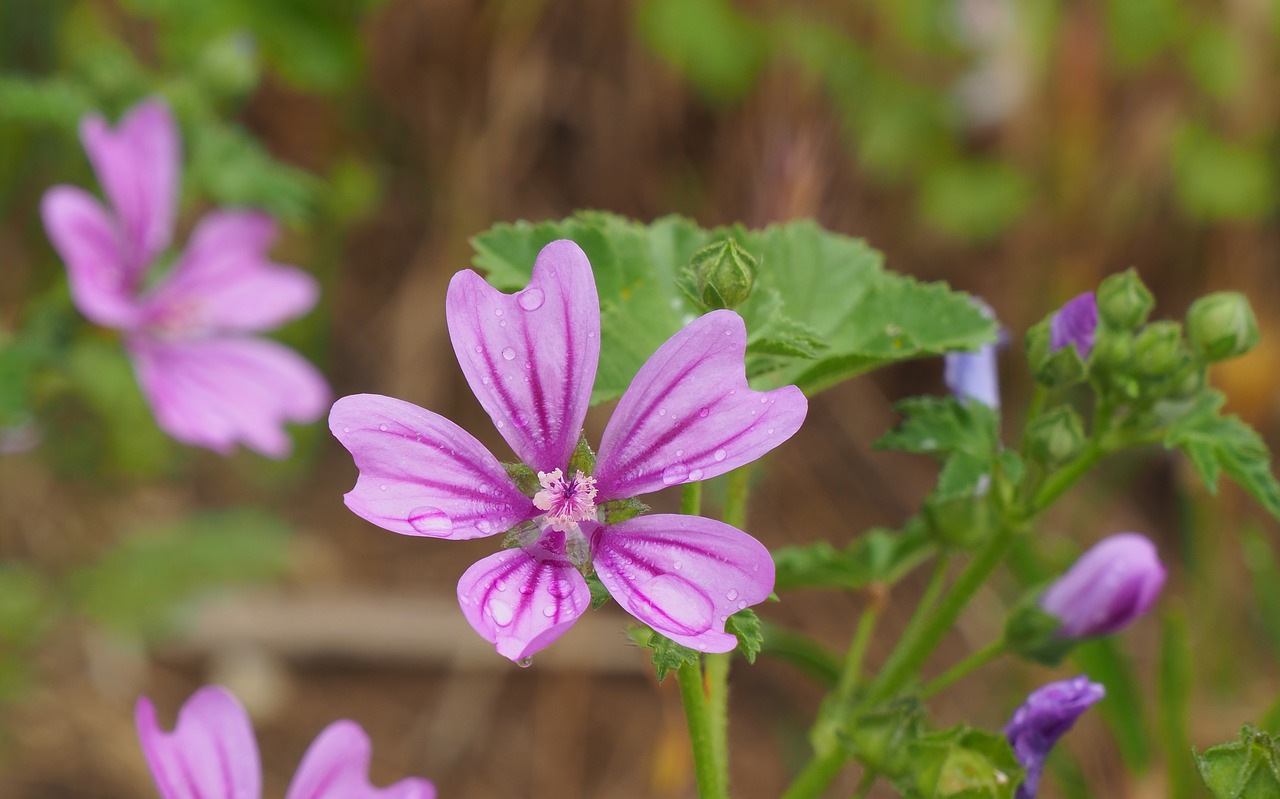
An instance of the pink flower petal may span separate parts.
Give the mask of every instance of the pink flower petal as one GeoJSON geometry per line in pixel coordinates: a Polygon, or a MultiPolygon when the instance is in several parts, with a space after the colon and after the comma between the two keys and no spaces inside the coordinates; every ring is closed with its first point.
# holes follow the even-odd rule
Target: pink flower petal
{"type": "Polygon", "coordinates": [[[417,778],[406,778],[386,788],[375,788],[369,783],[368,772],[371,755],[371,745],[368,737],[360,725],[348,720],[339,720],[326,727],[309,747],[301,762],[286,794],[286,799],[435,799],[436,793],[433,785],[429,781],[417,778]]]}
{"type": "Polygon", "coordinates": [[[605,587],[626,611],[677,643],[706,652],[727,652],[738,644],[735,636],[725,632],[725,622],[730,615],[763,601],[773,591],[775,568],[768,550],[750,535],[722,522],[695,516],[656,514],[596,528],[592,534],[593,564],[605,587]]]}
{"type": "Polygon", "coordinates": [[[364,394],[344,397],[334,403],[328,422],[333,435],[351,452],[360,473],[355,487],[344,496],[347,506],[358,515],[379,526],[400,534],[467,539],[502,533],[539,513],[508,477],[504,468],[477,439],[449,420],[410,403],[380,395],[364,394]]]}
{"type": "Polygon", "coordinates": [[[471,269],[457,273],[450,283],[446,303],[446,314],[454,350],[468,383],[504,438],[522,461],[539,472],[566,467],[580,434],[598,364],[600,323],[598,297],[590,264],[580,247],[565,239],[544,246],[536,261],[528,288],[511,296],[495,290],[471,269]]]}
{"type": "Polygon", "coordinates": [[[225,338],[167,342],[139,335],[126,341],[142,389],[161,428],[176,440],[228,454],[237,442],[268,457],[283,458],[292,450],[285,428],[286,422],[307,423],[320,418],[330,398],[328,385],[313,365],[292,350],[274,341],[254,338],[225,338]]]}
{"type": "Polygon", "coordinates": [[[115,129],[110,128],[100,115],[94,114],[85,118],[81,125],[81,139],[89,158],[120,223],[125,258],[124,265],[130,272],[131,282],[135,282],[155,257],[169,245],[173,233],[180,165],[180,146],[177,126],[167,106],[161,100],[153,98],[139,103],[124,115],[115,129]]]}
{"type": "Polygon", "coordinates": [[[160,328],[184,332],[231,331],[253,332],[271,329],[312,309],[320,291],[315,278],[300,270],[273,264],[265,253],[275,239],[275,224],[267,214],[245,211],[215,211],[202,218],[179,262],[161,284],[145,299],[148,322],[160,328]]]}
{"type": "Polygon", "coordinates": [[[709,479],[757,459],[786,440],[798,430],[807,412],[807,399],[794,385],[762,393],[749,389],[745,375],[746,328],[740,316],[723,309],[696,319],[665,342],[640,370],[621,399],[603,434],[595,471],[599,501],[633,497],[673,485],[709,479]]]}
{"type": "Polygon", "coordinates": [[[181,708],[173,733],[166,733],[159,727],[154,706],[148,698],[142,696],[136,704],[135,719],[140,742],[162,799],[261,799],[261,773],[256,741],[248,716],[235,697],[220,687],[210,686],[197,690],[181,708]]]}
{"type": "Polygon", "coordinates": [[[564,535],[547,530],[536,545],[526,548],[507,549],[477,562],[465,572],[458,584],[459,603],[467,620],[484,639],[494,644],[498,653],[514,661],[525,659],[549,645],[569,629],[590,604],[590,591],[584,579],[564,555],[564,535]]]}
{"type": "Polygon", "coordinates": [[[118,232],[113,220],[92,196],[80,189],[68,186],[57,186],[46,192],[41,203],[42,218],[51,242],[66,265],[73,301],[82,314],[95,323],[110,327],[127,328],[133,325],[140,315],[132,295],[135,277],[126,266],[118,232]]]}

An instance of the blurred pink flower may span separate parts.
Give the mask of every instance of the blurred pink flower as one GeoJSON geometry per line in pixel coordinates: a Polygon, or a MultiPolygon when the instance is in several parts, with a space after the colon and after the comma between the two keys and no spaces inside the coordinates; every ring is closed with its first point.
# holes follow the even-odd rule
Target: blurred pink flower
{"type": "Polygon", "coordinates": [[[266,253],[275,237],[275,222],[265,214],[244,210],[215,210],[199,221],[186,248],[163,277],[149,286],[146,274],[172,242],[180,166],[180,148],[176,124],[164,102],[152,98],[133,107],[113,130],[96,113],[83,119],[80,136],[109,203],[107,208],[80,187],[55,186],[43,198],[42,215],[49,238],[67,266],[73,302],[90,321],[120,330],[140,384],[160,427],[177,440],[228,454],[237,442],[270,457],[285,457],[292,447],[283,424],[312,422],[321,416],[331,394],[326,381],[306,359],[279,343],[252,335],[270,330],[312,309],[318,297],[317,281],[303,271],[271,262],[266,253]]]}
{"type": "Polygon", "coordinates": [[[538,255],[528,287],[512,296],[498,291],[469,269],[454,275],[446,299],[446,317],[455,353],[472,391],[520,460],[538,474],[532,497],[523,493],[501,464],[475,437],[443,417],[400,400],[370,394],[338,399],[330,415],[331,432],[350,450],[361,474],[344,501],[354,513],[393,532],[460,540],[512,532],[513,547],[477,561],[460,579],[457,596],[467,621],[503,655],[518,662],[550,644],[571,626],[591,602],[584,574],[594,571],[623,610],[679,644],[711,652],[731,651],[738,640],[724,629],[728,616],[763,600],[772,592],[775,568],[767,549],[752,537],[722,522],[691,515],[653,514],[611,523],[604,510],[607,503],[721,475],[760,457],[795,434],[807,412],[807,399],[794,385],[762,393],[749,389],[745,375],[746,328],[738,314],[720,309],[694,320],[664,343],[641,368],[619,402],[605,430],[591,475],[569,463],[581,434],[600,355],[600,307],[591,264],[575,242],[552,241],[538,255]]]}
{"type": "MultiPolygon", "coordinates": [[[[262,778],[256,740],[247,713],[232,694],[219,686],[205,686],[192,695],[181,708],[174,731],[165,733],[159,726],[153,704],[147,697],[139,698],[134,715],[140,742],[162,799],[260,799],[262,778]]],[[[307,750],[291,782],[285,799],[434,799],[436,792],[431,782],[418,778],[406,778],[386,788],[374,788],[367,777],[372,745],[360,725],[348,720],[339,720],[325,728],[307,750]]]]}

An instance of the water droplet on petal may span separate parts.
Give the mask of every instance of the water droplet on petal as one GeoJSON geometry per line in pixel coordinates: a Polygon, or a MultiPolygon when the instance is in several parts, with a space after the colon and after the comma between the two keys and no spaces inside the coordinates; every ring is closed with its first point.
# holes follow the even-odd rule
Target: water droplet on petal
{"type": "Polygon", "coordinates": [[[769,428],[767,431],[768,434],[771,435],[775,433],[775,428],[769,428]]]}
{"type": "Polygon", "coordinates": [[[487,534],[492,531],[492,527],[491,523],[486,520],[481,520],[477,522],[476,527],[482,532],[487,534]]]}
{"type": "Polygon", "coordinates": [[[514,349],[510,347],[507,347],[502,350],[502,356],[504,359],[509,361],[514,359],[516,357],[516,353],[514,349]]]}
{"type": "Polygon", "coordinates": [[[508,626],[512,621],[514,616],[512,609],[505,601],[495,598],[491,598],[488,602],[486,608],[489,614],[498,626],[508,626]]]}
{"type": "Polygon", "coordinates": [[[727,453],[725,449],[721,448],[716,450],[714,454],[714,459],[718,462],[723,461],[727,457],[727,453]]]}
{"type": "Polygon", "coordinates": [[[385,484],[381,484],[383,485],[380,485],[380,490],[385,492],[388,488],[389,487],[385,484]]]}
{"type": "Polygon", "coordinates": [[[677,560],[673,564],[673,568],[676,570],[681,570],[683,566],[682,562],[677,560]]]}
{"type": "Polygon", "coordinates": [[[531,667],[533,661],[532,657],[526,657],[515,661],[515,664],[522,669],[531,667]]]}
{"type": "Polygon", "coordinates": [[[735,589],[730,589],[727,593],[727,599],[731,601],[737,599],[740,593],[735,589]]]}
{"type": "Polygon", "coordinates": [[[569,581],[564,579],[556,579],[548,587],[548,591],[552,596],[563,597],[570,595],[572,591],[572,587],[569,581]]]}
{"type": "Polygon", "coordinates": [[[659,408],[659,416],[665,416],[667,412],[665,408],[659,408]]]}
{"type": "Polygon", "coordinates": [[[502,580],[498,580],[495,584],[495,588],[500,592],[505,592],[507,589],[507,584],[502,580]]]}
{"type": "Polygon", "coordinates": [[[380,431],[385,432],[388,430],[388,426],[385,424],[380,424],[379,427],[380,431]]]}
{"type": "Polygon", "coordinates": [[[529,595],[533,593],[535,589],[533,585],[527,582],[520,584],[519,589],[520,593],[524,595],[529,595]]]}
{"type": "Polygon", "coordinates": [[[408,517],[408,523],[417,533],[430,536],[441,536],[448,535],[452,530],[452,522],[449,516],[439,509],[427,506],[414,509],[408,517]]]}
{"type": "Polygon", "coordinates": [[[483,349],[481,345],[476,345],[475,348],[475,352],[478,353],[482,353],[483,349]]]}
{"type": "Polygon", "coordinates": [[[543,615],[548,618],[551,618],[555,616],[557,612],[557,609],[555,605],[549,605],[544,606],[542,610],[543,615]]]}
{"type": "Polygon", "coordinates": [[[689,480],[695,482],[700,480],[703,478],[704,474],[703,470],[699,468],[695,468],[689,472],[689,480]]]}
{"type": "Polygon", "coordinates": [[[708,417],[709,413],[709,408],[704,407],[699,410],[699,415],[702,419],[708,417]]]}
{"type": "Polygon", "coordinates": [[[736,389],[731,389],[729,392],[730,395],[735,395],[736,393],[736,389]]]}
{"type": "Polygon", "coordinates": [[[658,575],[634,587],[632,591],[633,613],[665,634],[675,633],[682,635],[695,636],[711,628],[715,612],[711,598],[691,582],[674,574],[668,573],[658,575]]]}
{"type": "Polygon", "coordinates": [[[506,320],[501,320],[499,324],[501,325],[499,326],[504,328],[508,325],[507,324],[506,320]]]}
{"type": "Polygon", "coordinates": [[[762,404],[768,404],[768,397],[761,397],[760,402],[762,404]]]}
{"type": "Polygon", "coordinates": [[[741,611],[741,609],[745,609],[747,607],[747,603],[744,601],[739,601],[737,605],[737,606],[741,611]]]}
{"type": "Polygon", "coordinates": [[[497,308],[494,310],[495,316],[499,317],[503,316],[504,311],[500,308],[497,308]]]}
{"type": "Polygon", "coordinates": [[[678,449],[676,453],[677,458],[678,457],[682,457],[684,454],[684,450],[682,449],[678,449]]]}
{"type": "Polygon", "coordinates": [[[544,293],[540,288],[532,287],[517,295],[517,303],[520,308],[529,312],[534,311],[542,307],[545,297],[544,293]]]}
{"type": "Polygon", "coordinates": [[[665,485],[672,485],[685,481],[689,474],[688,468],[684,464],[676,463],[665,468],[662,474],[662,480],[665,485]]]}
{"type": "Polygon", "coordinates": [[[344,426],[343,431],[345,433],[350,433],[350,427],[348,426],[344,426]]]}

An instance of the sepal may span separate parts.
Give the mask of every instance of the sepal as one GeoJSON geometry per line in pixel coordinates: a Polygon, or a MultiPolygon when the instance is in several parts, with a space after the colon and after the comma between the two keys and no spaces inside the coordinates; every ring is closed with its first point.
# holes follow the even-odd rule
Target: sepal
{"type": "Polygon", "coordinates": [[[1099,315],[1106,325],[1116,330],[1133,330],[1143,324],[1154,307],[1154,298],[1138,276],[1135,270],[1131,268],[1121,273],[1110,276],[1103,280],[1096,293],[1099,315]]]}
{"type": "Polygon", "coordinates": [[[1078,413],[1069,405],[1058,405],[1034,420],[1027,428],[1027,452],[1031,459],[1048,468],[1053,468],[1075,457],[1084,448],[1085,438],[1083,422],[1078,413]]]}
{"type": "Polygon", "coordinates": [[[1202,780],[1216,799],[1258,799],[1280,796],[1280,739],[1245,724],[1238,741],[1216,745],[1201,754],[1192,752],[1202,780]]]}
{"type": "Polygon", "coordinates": [[[1062,636],[1059,632],[1063,624],[1062,620],[1040,608],[1036,600],[1037,592],[1030,595],[1013,609],[1006,621],[1003,641],[1008,650],[1028,660],[1050,667],[1060,664],[1079,641],[1062,636]]]}
{"type": "Polygon", "coordinates": [[[1060,388],[1076,384],[1084,380],[1087,372],[1086,365],[1075,347],[1064,347],[1051,351],[1051,319],[1045,319],[1028,330],[1026,336],[1026,354],[1033,377],[1036,381],[1047,388],[1060,388]]]}

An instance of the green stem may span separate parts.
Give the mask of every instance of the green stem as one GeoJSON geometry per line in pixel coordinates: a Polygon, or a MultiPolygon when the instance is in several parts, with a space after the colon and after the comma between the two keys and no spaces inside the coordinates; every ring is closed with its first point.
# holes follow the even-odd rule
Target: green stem
{"type": "Polygon", "coordinates": [[[705,670],[705,677],[712,748],[716,768],[727,793],[728,780],[728,743],[727,739],[728,713],[728,678],[732,653],[719,653],[704,656],[705,670]]]}
{"type": "Polygon", "coordinates": [[[1090,442],[1084,452],[1050,476],[1035,493],[1028,506],[1028,516],[1036,515],[1045,509],[1077,482],[1082,477],[1096,466],[1105,453],[1099,442],[1095,440],[1090,442]]]}
{"type": "Polygon", "coordinates": [[[914,651],[924,645],[920,640],[928,627],[927,623],[938,599],[946,587],[946,578],[949,561],[948,554],[940,552],[936,558],[933,572],[914,613],[904,629],[888,659],[873,682],[867,700],[871,701],[889,674],[903,668],[902,662],[907,652],[914,651]]]}
{"type": "Polygon", "coordinates": [[[865,799],[869,794],[876,781],[878,775],[875,771],[869,769],[863,773],[863,775],[850,799],[865,799]]]}
{"type": "Polygon", "coordinates": [[[681,496],[680,513],[684,515],[701,515],[702,484],[698,482],[685,484],[681,490],[681,496]]]}
{"type": "Polygon", "coordinates": [[[699,799],[727,799],[727,784],[717,766],[711,714],[703,680],[701,663],[696,661],[679,668],[677,675],[693,753],[699,799]]]}
{"type": "Polygon", "coordinates": [[[904,636],[871,686],[867,696],[868,705],[883,700],[898,692],[915,676],[945,635],[950,631],[969,602],[1004,558],[1016,537],[1019,528],[1003,523],[964,568],[935,611],[910,638],[904,636]]]}
{"type": "Polygon", "coordinates": [[[846,754],[837,747],[812,758],[783,795],[782,799],[809,799],[820,796],[822,792],[836,777],[845,766],[846,754]]]}
{"type": "Polygon", "coordinates": [[[868,605],[861,613],[845,660],[836,691],[838,697],[845,700],[852,699],[862,675],[862,666],[867,648],[882,611],[881,603],[873,597],[868,605]]]}
{"type": "Polygon", "coordinates": [[[750,465],[745,465],[727,474],[726,497],[722,517],[722,521],[741,530],[745,527],[747,501],[749,493],[750,465]]]}
{"type": "Polygon", "coordinates": [[[1006,652],[1006,645],[1004,639],[998,639],[985,647],[973,653],[968,657],[925,685],[921,691],[921,698],[927,698],[948,687],[968,674],[994,660],[1006,652]]]}

